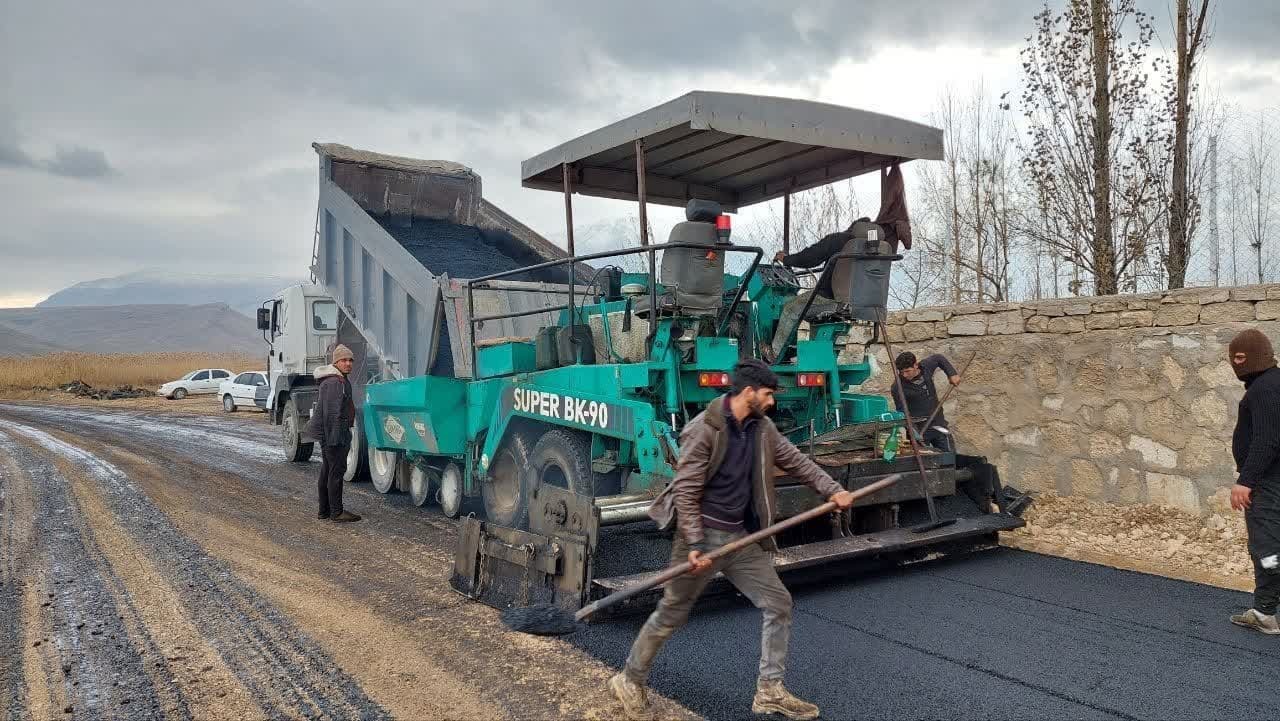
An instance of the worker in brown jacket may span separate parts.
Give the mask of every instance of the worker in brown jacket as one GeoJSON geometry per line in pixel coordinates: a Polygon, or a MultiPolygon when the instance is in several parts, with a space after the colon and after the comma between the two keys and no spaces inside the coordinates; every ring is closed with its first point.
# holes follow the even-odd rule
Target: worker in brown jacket
{"type": "Polygon", "coordinates": [[[749,358],[734,368],[731,393],[714,401],[682,430],[680,458],[673,481],[654,502],[649,513],[662,529],[676,526],[671,565],[689,561],[695,570],[666,584],[664,596],[636,638],[623,671],[610,679],[609,688],[633,720],[652,718],[644,688],[652,662],[665,641],[687,621],[692,606],[718,570],[763,613],[762,651],[757,688],[752,707],[754,714],[779,713],[791,719],[813,719],[819,715],[819,708],[794,696],[782,685],[792,616],[792,598],[775,571],[770,553],[778,549],[772,537],[711,563],[703,555],[774,522],[776,503],[774,492],[775,469],[780,469],[843,509],[852,506],[853,497],[784,437],[764,414],[773,406],[779,379],[765,363],[749,358]]]}

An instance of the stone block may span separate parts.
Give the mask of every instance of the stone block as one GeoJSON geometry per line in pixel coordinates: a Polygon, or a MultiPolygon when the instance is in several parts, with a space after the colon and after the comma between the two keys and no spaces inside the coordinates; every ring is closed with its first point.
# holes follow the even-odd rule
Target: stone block
{"type": "Polygon", "coordinates": [[[1091,458],[1117,462],[1122,458],[1125,452],[1125,448],[1121,439],[1115,435],[1105,432],[1096,432],[1091,434],[1088,439],[1088,454],[1091,458]]]}
{"type": "Polygon", "coordinates": [[[1064,402],[1064,398],[1059,395],[1046,395],[1041,399],[1041,404],[1044,409],[1055,412],[1059,411],[1063,408],[1064,402]]]}
{"type": "Polygon", "coordinates": [[[1023,306],[1019,309],[1024,319],[1029,318],[1037,314],[1035,309],[1031,307],[1027,306],[1023,306]]]}
{"type": "Polygon", "coordinates": [[[1043,315],[1036,315],[1026,319],[1025,330],[1029,333],[1043,333],[1048,332],[1050,318],[1043,315]]]}
{"type": "Polygon", "coordinates": [[[934,338],[948,338],[950,335],[947,328],[947,323],[944,321],[934,322],[934,338]]]}
{"type": "Polygon", "coordinates": [[[1108,496],[1112,502],[1122,505],[1133,505],[1141,503],[1144,497],[1143,486],[1139,481],[1138,473],[1131,467],[1115,467],[1107,469],[1108,479],[1108,496]]]}
{"type": "Polygon", "coordinates": [[[991,314],[987,319],[987,334],[992,335],[1012,335],[1024,332],[1024,320],[1020,310],[1009,310],[991,314]]]}
{"type": "Polygon", "coordinates": [[[1056,391],[1059,386],[1059,371],[1054,359],[1041,357],[1036,359],[1033,364],[1033,372],[1039,390],[1043,392],[1056,391]]]}
{"type": "Polygon", "coordinates": [[[984,315],[958,315],[950,319],[947,323],[948,333],[953,336],[978,336],[985,335],[987,330],[986,319],[984,315]]]}
{"type": "Polygon", "coordinates": [[[1082,360],[1075,370],[1073,382],[1073,387],[1084,392],[1095,392],[1102,391],[1107,387],[1108,381],[1114,371],[1103,358],[1096,357],[1089,357],[1082,360]]]}
{"type": "Polygon", "coordinates": [[[1229,301],[1201,306],[1200,323],[1205,324],[1251,321],[1255,319],[1255,311],[1254,304],[1249,302],[1233,302],[1229,301]]]}
{"type": "Polygon", "coordinates": [[[1120,313],[1118,317],[1118,324],[1120,328],[1149,327],[1153,325],[1155,320],[1155,312],[1148,310],[1129,310],[1120,313]]]}
{"type": "Polygon", "coordinates": [[[1185,381],[1185,371],[1168,355],[1162,357],[1161,362],[1162,367],[1161,372],[1164,377],[1168,382],[1170,386],[1177,390],[1181,389],[1185,381]]]}
{"type": "Polygon", "coordinates": [[[1086,327],[1085,318],[1078,316],[1069,316],[1065,317],[1051,318],[1048,325],[1048,332],[1060,334],[1076,333],[1085,331],[1086,327]]]}
{"type": "Polygon", "coordinates": [[[1041,429],[1036,426],[1023,427],[1003,436],[1006,444],[1031,449],[1039,448],[1041,442],[1042,434],[1041,429]]]}
{"type": "Polygon", "coordinates": [[[985,306],[984,304],[966,304],[962,305],[951,306],[950,311],[953,316],[970,315],[982,313],[985,306]]]}
{"type": "Polygon", "coordinates": [[[1114,433],[1122,435],[1127,434],[1132,430],[1132,421],[1129,409],[1123,402],[1117,401],[1108,406],[1104,411],[1103,416],[1103,427],[1114,433]]]}
{"type": "Polygon", "coordinates": [[[1148,466],[1167,469],[1172,469],[1177,467],[1178,456],[1177,452],[1152,439],[1140,436],[1130,436],[1127,448],[1138,452],[1142,457],[1144,464],[1148,466]]]}
{"type": "Polygon", "coordinates": [[[917,342],[932,339],[934,336],[934,330],[935,324],[932,322],[909,322],[901,328],[904,342],[917,342]]]}
{"type": "Polygon", "coordinates": [[[1231,455],[1229,439],[1211,438],[1205,435],[1197,434],[1191,434],[1184,448],[1179,455],[1181,463],[1180,469],[1197,473],[1202,473],[1212,470],[1224,470],[1228,478],[1234,469],[1234,461],[1231,455]]]}
{"type": "Polygon", "coordinates": [[[1191,479],[1181,476],[1149,472],[1145,474],[1148,498],[1151,503],[1158,505],[1175,508],[1191,513],[1198,514],[1200,510],[1200,502],[1198,490],[1191,479]]]}
{"type": "Polygon", "coordinates": [[[1263,301],[1267,299],[1267,287],[1263,285],[1253,285],[1234,288],[1230,290],[1230,299],[1234,301],[1263,301]]]}
{"type": "Polygon", "coordinates": [[[1213,290],[1204,290],[1199,292],[1198,297],[1199,304],[1204,305],[1223,303],[1231,300],[1231,291],[1228,289],[1217,289],[1213,290]]]}
{"type": "Polygon", "coordinates": [[[1280,300],[1280,285],[1270,285],[1267,290],[1267,300],[1280,300]]]}
{"type": "Polygon", "coordinates": [[[1128,301],[1124,298],[1112,296],[1095,300],[1092,304],[1092,312],[1096,313],[1119,312],[1127,309],[1128,301]]]}
{"type": "Polygon", "coordinates": [[[1102,330],[1115,329],[1119,327],[1118,318],[1118,313],[1114,312],[1104,312],[1090,315],[1086,319],[1086,328],[1090,330],[1102,330]]]}
{"type": "Polygon", "coordinates": [[[936,309],[924,309],[920,310],[906,311],[906,320],[909,322],[928,322],[941,321],[946,319],[943,311],[936,309]]]}
{"type": "Polygon", "coordinates": [[[1256,319],[1260,321],[1273,320],[1280,320],[1280,300],[1266,300],[1256,303],[1254,307],[1256,319]]]}
{"type": "Polygon", "coordinates": [[[1235,374],[1229,361],[1223,360],[1216,364],[1201,366],[1196,373],[1204,383],[1211,388],[1237,388],[1242,386],[1235,374]]]}
{"type": "Polygon", "coordinates": [[[1081,301],[1074,301],[1064,304],[1063,309],[1066,316],[1078,316],[1089,315],[1092,311],[1092,304],[1087,300],[1081,301]]]}
{"type": "Polygon", "coordinates": [[[904,342],[904,325],[885,325],[885,332],[886,340],[891,343],[900,343],[904,342]]]}
{"type": "Polygon", "coordinates": [[[1071,477],[1070,482],[1072,495],[1098,500],[1102,498],[1104,489],[1103,476],[1097,467],[1092,462],[1080,459],[1073,459],[1071,463],[1071,477]]]}
{"type": "Polygon", "coordinates": [[[1215,391],[1209,391],[1198,396],[1191,406],[1192,422],[1206,428],[1219,431],[1224,431],[1232,426],[1234,420],[1226,402],[1215,391]]]}
{"type": "Polygon", "coordinates": [[[1183,326],[1196,324],[1200,317],[1200,306],[1196,305],[1188,305],[1173,304],[1162,306],[1155,316],[1155,326],[1183,326]]]}
{"type": "Polygon", "coordinates": [[[1174,348],[1185,350],[1199,349],[1203,347],[1201,340],[1191,336],[1175,334],[1171,336],[1171,342],[1174,348]]]}
{"type": "Polygon", "coordinates": [[[1059,302],[1042,302],[1035,305],[1036,313],[1047,317],[1059,317],[1065,315],[1065,303],[1059,302]]]}
{"type": "Polygon", "coordinates": [[[1043,440],[1049,451],[1060,456],[1072,456],[1077,454],[1080,448],[1081,432],[1074,424],[1060,421],[1055,421],[1047,424],[1043,433],[1043,440]]]}
{"type": "Polygon", "coordinates": [[[885,320],[885,325],[903,325],[907,322],[906,312],[902,311],[896,311],[888,314],[885,320]]]}
{"type": "Polygon", "coordinates": [[[1190,288],[1192,289],[1182,289],[1166,292],[1159,301],[1163,304],[1192,304],[1196,305],[1200,304],[1200,289],[1190,288]]]}

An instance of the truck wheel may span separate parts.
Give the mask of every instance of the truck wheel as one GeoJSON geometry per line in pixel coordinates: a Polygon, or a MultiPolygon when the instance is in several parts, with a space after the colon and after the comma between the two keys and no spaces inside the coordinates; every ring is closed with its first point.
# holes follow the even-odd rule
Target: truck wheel
{"type": "Polygon", "coordinates": [[[234,400],[230,394],[223,395],[222,405],[225,412],[231,413],[236,411],[236,407],[234,400]]]}
{"type": "Polygon", "coordinates": [[[532,497],[533,491],[543,484],[553,485],[589,497],[594,497],[595,489],[594,473],[591,467],[591,437],[584,433],[559,429],[546,432],[535,445],[525,472],[525,485],[528,496],[532,497]]]}
{"type": "Polygon", "coordinates": [[[370,480],[370,475],[368,459],[365,449],[365,442],[361,421],[357,418],[353,424],[351,431],[351,444],[348,451],[346,470],[344,474],[344,482],[361,482],[370,480]]]}
{"type": "Polygon", "coordinates": [[[370,448],[368,452],[368,464],[370,477],[374,487],[378,492],[386,494],[397,490],[396,478],[398,469],[400,465],[400,455],[397,451],[382,450],[370,448]]]}
{"type": "Polygon", "coordinates": [[[483,504],[487,519],[497,525],[520,529],[527,526],[528,507],[527,487],[522,481],[523,471],[528,466],[530,445],[525,430],[517,428],[512,428],[496,453],[488,469],[488,476],[481,485],[483,504]]]}
{"type": "Polygon", "coordinates": [[[418,507],[425,506],[431,498],[432,487],[440,487],[439,474],[437,470],[428,468],[418,463],[413,463],[408,477],[409,493],[412,503],[418,507]]]}
{"type": "Polygon", "coordinates": [[[464,481],[461,467],[456,463],[451,462],[446,465],[439,477],[439,489],[437,493],[437,499],[445,516],[452,519],[458,518],[461,513],[464,499],[463,492],[464,481]]]}
{"type": "Polygon", "coordinates": [[[314,442],[302,442],[300,417],[295,402],[290,398],[285,405],[282,423],[282,431],[283,445],[286,459],[292,462],[308,462],[314,450],[314,442]]]}
{"type": "Polygon", "coordinates": [[[181,387],[174,390],[171,397],[175,400],[182,400],[186,398],[189,392],[184,388],[181,387]]]}

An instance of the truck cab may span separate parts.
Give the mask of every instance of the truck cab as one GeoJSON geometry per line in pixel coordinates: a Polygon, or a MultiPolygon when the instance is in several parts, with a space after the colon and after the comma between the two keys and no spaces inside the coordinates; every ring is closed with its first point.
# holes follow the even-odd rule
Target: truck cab
{"type": "Polygon", "coordinates": [[[338,303],[320,286],[305,284],[284,288],[258,310],[257,323],[268,345],[268,384],[259,389],[255,402],[266,410],[272,423],[282,426],[286,454],[292,461],[307,461],[313,452],[313,444],[301,441],[301,430],[309,416],[316,397],[314,370],[329,363],[329,353],[337,337],[340,314],[338,303]]]}

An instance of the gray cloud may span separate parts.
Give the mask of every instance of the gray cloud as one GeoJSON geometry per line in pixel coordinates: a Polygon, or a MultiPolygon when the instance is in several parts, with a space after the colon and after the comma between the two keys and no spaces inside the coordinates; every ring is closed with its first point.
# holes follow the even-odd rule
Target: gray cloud
{"type": "Polygon", "coordinates": [[[66,177],[84,179],[96,179],[110,176],[116,173],[102,151],[78,146],[58,148],[53,158],[41,164],[44,169],[53,174],[66,177]]]}

